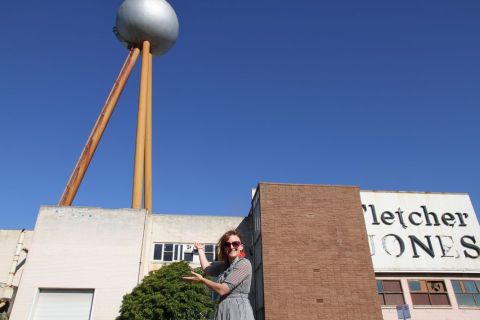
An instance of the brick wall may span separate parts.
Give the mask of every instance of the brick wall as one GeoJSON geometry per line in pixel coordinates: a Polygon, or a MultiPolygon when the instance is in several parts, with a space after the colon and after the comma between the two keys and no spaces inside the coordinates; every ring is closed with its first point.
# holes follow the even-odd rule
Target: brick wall
{"type": "Polygon", "coordinates": [[[309,319],[348,320],[378,320],[382,319],[380,306],[377,297],[374,273],[370,255],[358,187],[307,185],[277,184],[260,183],[261,226],[263,257],[265,320],[309,319]]]}

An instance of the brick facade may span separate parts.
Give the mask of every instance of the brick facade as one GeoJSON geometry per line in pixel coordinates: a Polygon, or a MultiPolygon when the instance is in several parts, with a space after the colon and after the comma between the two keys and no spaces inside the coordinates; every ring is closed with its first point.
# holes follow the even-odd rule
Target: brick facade
{"type": "Polygon", "coordinates": [[[347,320],[382,320],[381,310],[376,291],[375,278],[369,250],[358,187],[306,185],[276,184],[259,183],[263,258],[264,296],[265,320],[308,319],[347,320]]]}

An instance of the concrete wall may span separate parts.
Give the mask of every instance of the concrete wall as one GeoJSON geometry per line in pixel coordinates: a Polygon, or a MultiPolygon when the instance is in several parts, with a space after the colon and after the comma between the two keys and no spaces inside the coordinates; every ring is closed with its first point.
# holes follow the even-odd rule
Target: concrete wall
{"type": "Polygon", "coordinates": [[[146,212],[142,210],[124,209],[111,209],[68,207],[41,207],[37,220],[33,241],[18,292],[14,304],[11,316],[11,320],[23,320],[28,319],[34,307],[39,288],[61,288],[94,289],[94,300],[92,312],[92,320],[112,320],[117,316],[123,295],[130,292],[137,283],[139,277],[141,252],[146,212]]]}
{"type": "Polygon", "coordinates": [[[374,275],[358,188],[354,187],[345,187],[310,185],[260,184],[260,214],[263,262],[265,320],[291,320],[312,319],[339,320],[381,320],[382,316],[377,296],[374,275]]]}

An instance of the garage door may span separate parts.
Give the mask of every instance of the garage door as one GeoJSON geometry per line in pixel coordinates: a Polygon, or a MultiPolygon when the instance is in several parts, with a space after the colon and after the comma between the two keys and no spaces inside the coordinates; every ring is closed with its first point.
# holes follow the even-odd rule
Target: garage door
{"type": "Polygon", "coordinates": [[[67,289],[40,289],[39,294],[32,319],[37,320],[88,320],[90,319],[94,290],[88,290],[78,289],[73,290],[67,289]]]}

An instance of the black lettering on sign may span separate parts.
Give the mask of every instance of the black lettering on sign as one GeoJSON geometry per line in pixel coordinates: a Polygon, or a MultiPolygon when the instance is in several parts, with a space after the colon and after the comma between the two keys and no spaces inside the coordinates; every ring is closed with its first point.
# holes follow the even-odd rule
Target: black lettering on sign
{"type": "Polygon", "coordinates": [[[413,235],[409,235],[410,241],[411,239],[412,248],[414,252],[413,258],[417,258],[421,257],[418,254],[417,249],[417,245],[433,258],[435,257],[434,251],[432,246],[431,239],[430,241],[431,236],[425,236],[428,246],[423,243],[420,239],[413,235]]]}
{"type": "Polygon", "coordinates": [[[399,246],[399,253],[394,257],[399,257],[403,254],[405,250],[405,246],[404,242],[398,235],[394,234],[388,234],[382,238],[382,244],[385,251],[390,255],[394,255],[392,252],[392,248],[389,248],[387,244],[387,241],[388,237],[393,237],[397,242],[399,246]]]}
{"type": "Polygon", "coordinates": [[[431,226],[432,224],[430,220],[430,217],[434,217],[433,218],[435,222],[434,225],[437,226],[441,225],[440,224],[438,220],[438,218],[435,212],[428,212],[426,206],[421,206],[422,210],[423,208],[425,218],[426,220],[426,224],[427,226],[431,226]]]}
{"type": "Polygon", "coordinates": [[[475,259],[479,257],[480,255],[480,249],[479,247],[475,245],[476,241],[474,236],[465,235],[467,236],[463,236],[460,241],[461,243],[465,248],[473,250],[475,253],[475,255],[470,254],[467,250],[464,250],[464,254],[466,258],[470,258],[475,259]],[[467,242],[467,239],[471,241],[471,243],[467,242]]]}

